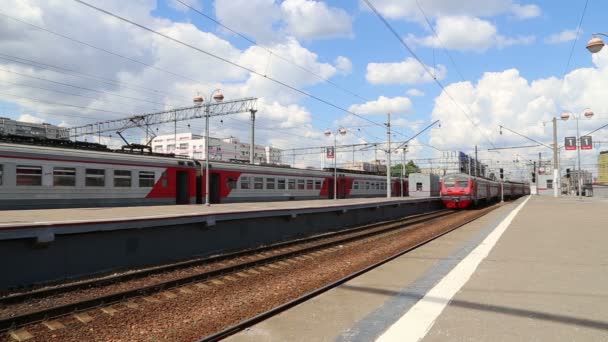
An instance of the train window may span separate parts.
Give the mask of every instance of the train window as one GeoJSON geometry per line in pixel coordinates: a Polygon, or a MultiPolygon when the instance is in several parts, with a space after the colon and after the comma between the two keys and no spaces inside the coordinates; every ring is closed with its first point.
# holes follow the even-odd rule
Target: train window
{"type": "Polygon", "coordinates": [[[295,187],[296,183],[296,180],[294,179],[289,179],[288,182],[288,189],[291,190],[295,190],[296,186],[295,187]]]}
{"type": "Polygon", "coordinates": [[[266,181],[266,189],[273,190],[275,189],[275,178],[267,178],[266,181]]]}
{"type": "Polygon", "coordinates": [[[352,188],[355,190],[358,190],[359,188],[359,183],[358,181],[354,181],[353,184],[352,188]]]}
{"type": "Polygon", "coordinates": [[[277,189],[281,190],[285,190],[286,188],[286,180],[281,178],[279,178],[277,184],[277,189]]]}
{"type": "Polygon", "coordinates": [[[322,186],[322,182],[319,180],[315,180],[315,188],[316,190],[320,190],[322,186]]]}
{"type": "Polygon", "coordinates": [[[232,177],[228,177],[226,180],[226,184],[228,189],[236,189],[237,181],[237,179],[232,177]]]}
{"type": "Polygon", "coordinates": [[[298,179],[297,182],[297,189],[300,190],[305,190],[305,180],[303,179],[298,179]]]}
{"type": "Polygon", "coordinates": [[[18,165],[16,172],[16,185],[23,185],[27,186],[29,185],[34,186],[38,186],[42,185],[42,167],[38,166],[18,165]]]}
{"type": "Polygon", "coordinates": [[[262,189],[264,188],[263,184],[264,186],[263,180],[265,180],[261,177],[254,177],[254,189],[262,189]]]}
{"type": "Polygon", "coordinates": [[[370,182],[365,182],[365,190],[370,190],[370,182]]]}
{"type": "Polygon", "coordinates": [[[240,184],[241,184],[240,188],[243,189],[250,189],[251,187],[250,181],[250,177],[246,176],[242,176],[241,179],[240,184]]]}
{"type": "Polygon", "coordinates": [[[313,180],[309,179],[307,180],[306,181],[306,189],[309,190],[313,190],[313,180]]]}
{"type": "Polygon", "coordinates": [[[139,187],[153,187],[154,185],[155,177],[155,173],[152,171],[139,171],[139,187]]]}
{"type": "Polygon", "coordinates": [[[131,171],[127,170],[114,170],[114,187],[131,187],[131,171]]]}
{"type": "Polygon", "coordinates": [[[469,185],[469,181],[467,180],[461,180],[457,181],[457,186],[461,188],[467,188],[469,185]]]}
{"type": "Polygon", "coordinates": [[[3,165],[0,164],[0,185],[4,184],[3,183],[3,165]]]}
{"type": "Polygon", "coordinates": [[[85,185],[87,186],[98,187],[103,187],[105,184],[105,170],[101,169],[86,169],[85,185]]]}
{"type": "Polygon", "coordinates": [[[168,184],[168,179],[166,171],[163,171],[162,176],[161,174],[161,179],[162,187],[166,188],[168,184]]]}
{"type": "Polygon", "coordinates": [[[76,186],[76,169],[74,168],[58,167],[54,167],[53,172],[53,186],[76,186]]]}
{"type": "Polygon", "coordinates": [[[447,188],[453,188],[455,186],[455,182],[454,181],[450,179],[446,179],[445,181],[444,179],[444,187],[447,188]]]}

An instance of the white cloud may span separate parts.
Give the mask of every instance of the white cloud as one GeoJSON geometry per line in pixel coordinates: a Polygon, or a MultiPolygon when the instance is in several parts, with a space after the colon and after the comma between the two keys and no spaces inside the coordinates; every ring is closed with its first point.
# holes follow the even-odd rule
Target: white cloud
{"type": "Polygon", "coordinates": [[[433,78],[442,79],[446,76],[447,70],[445,66],[439,65],[435,68],[429,66],[425,67],[433,74],[429,74],[426,70],[418,61],[411,57],[408,57],[405,61],[397,63],[369,63],[367,66],[367,72],[366,77],[367,81],[373,84],[416,84],[428,82],[432,82],[433,78]]]}
{"type": "MultiPolygon", "coordinates": [[[[185,12],[189,11],[189,8],[185,6],[181,3],[176,0],[168,0],[168,5],[172,8],[176,10],[181,12],[185,12]]],[[[181,1],[194,8],[200,11],[204,10],[200,0],[181,0],[181,1]]]]}
{"type": "Polygon", "coordinates": [[[434,31],[438,34],[419,37],[410,34],[406,39],[412,43],[435,48],[443,47],[447,49],[476,51],[481,52],[495,46],[500,48],[517,44],[530,44],[536,39],[532,36],[512,37],[506,37],[499,35],[495,26],[488,21],[474,17],[466,16],[442,16],[437,19],[434,31]]]}
{"type": "Polygon", "coordinates": [[[408,95],[418,97],[424,96],[425,94],[424,92],[418,89],[413,88],[406,91],[407,96],[408,95]]]}
{"type": "Polygon", "coordinates": [[[376,100],[370,101],[363,104],[359,104],[353,105],[349,108],[349,111],[359,114],[388,114],[386,113],[399,114],[408,113],[412,106],[411,100],[406,97],[395,97],[391,98],[383,96],[381,96],[376,100]]]}
{"type": "Polygon", "coordinates": [[[215,14],[220,22],[229,27],[248,36],[250,36],[263,43],[276,40],[279,38],[274,28],[275,22],[281,19],[281,10],[274,0],[215,0],[215,14]]]}
{"type": "Polygon", "coordinates": [[[575,39],[576,39],[577,34],[577,30],[575,29],[573,30],[564,30],[558,33],[552,35],[545,39],[545,42],[549,44],[557,44],[571,41],[575,39]]]}
{"type": "MultiPolygon", "coordinates": [[[[415,0],[402,0],[398,1],[390,0],[377,0],[372,3],[382,14],[392,19],[402,19],[418,21],[423,23],[424,19],[418,5],[419,3],[428,17],[434,18],[442,16],[459,16],[463,15],[481,17],[491,17],[503,14],[511,14],[518,18],[524,19],[534,17],[540,15],[541,9],[536,5],[523,5],[515,3],[511,0],[474,0],[464,1],[442,0],[419,1],[415,0]]],[[[367,5],[361,4],[362,8],[367,9],[367,5]]]]}
{"type": "Polygon", "coordinates": [[[334,64],[335,62],[335,67],[339,70],[341,74],[346,75],[351,73],[352,69],[352,63],[347,57],[341,56],[339,56],[335,59],[334,64]]]}
{"type": "Polygon", "coordinates": [[[33,123],[40,124],[44,122],[44,119],[28,114],[23,114],[19,116],[17,120],[20,121],[31,123],[33,123]]]}
{"type": "Polygon", "coordinates": [[[537,17],[541,15],[541,10],[539,6],[533,4],[523,5],[518,4],[514,4],[510,7],[512,12],[515,17],[521,19],[525,19],[537,17]]]}
{"type": "Polygon", "coordinates": [[[304,39],[327,38],[346,36],[352,35],[352,19],[344,10],[328,6],[323,2],[311,0],[286,0],[281,4],[281,8],[286,24],[286,30],[298,38],[304,39]]]}

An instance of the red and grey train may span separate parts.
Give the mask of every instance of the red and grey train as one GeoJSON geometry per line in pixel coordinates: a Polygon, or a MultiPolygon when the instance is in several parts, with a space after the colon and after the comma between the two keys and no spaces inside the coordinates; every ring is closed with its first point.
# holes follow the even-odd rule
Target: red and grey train
{"type": "MultiPolygon", "coordinates": [[[[478,205],[480,203],[488,203],[500,200],[501,197],[501,183],[498,181],[477,177],[470,176],[466,174],[451,174],[444,177],[441,183],[440,195],[442,200],[446,207],[460,209],[478,205]]],[[[504,192],[503,199],[513,199],[530,194],[529,184],[518,182],[503,182],[502,187],[504,192]]]]}
{"type": "MultiPolygon", "coordinates": [[[[204,163],[197,160],[158,155],[127,153],[106,150],[82,149],[14,143],[0,143],[0,209],[88,207],[107,206],[191,204],[204,202],[204,163]]],[[[312,170],[222,162],[212,162],[210,169],[210,202],[217,203],[333,198],[333,171],[312,170]]],[[[386,177],[381,175],[363,174],[345,170],[337,173],[337,194],[339,198],[362,197],[382,197],[386,192],[386,177]]],[[[401,196],[400,179],[394,178],[391,185],[395,196],[401,196]]],[[[402,187],[407,190],[407,183],[402,187]]]]}

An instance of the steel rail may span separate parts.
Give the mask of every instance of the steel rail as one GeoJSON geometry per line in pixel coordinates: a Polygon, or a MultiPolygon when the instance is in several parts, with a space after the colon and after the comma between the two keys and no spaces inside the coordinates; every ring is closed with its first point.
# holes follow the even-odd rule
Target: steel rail
{"type": "MultiPolygon", "coordinates": [[[[183,277],[162,282],[151,285],[130,289],[76,302],[39,310],[11,317],[0,319],[0,332],[21,327],[42,321],[57,318],[71,314],[121,302],[130,299],[149,295],[180,286],[208,280],[247,269],[271,263],[331,247],[376,235],[441,218],[455,213],[455,211],[447,210],[442,210],[419,215],[413,218],[401,219],[401,222],[394,222],[384,223],[388,228],[373,230],[356,235],[311,246],[296,250],[274,255],[260,259],[183,277]]],[[[372,224],[370,229],[377,228],[383,224],[372,224]]]]}
{"type": "Polygon", "coordinates": [[[206,342],[219,341],[276,315],[319,295],[348,281],[372,270],[403,255],[421,247],[457,229],[482,217],[496,208],[489,208],[478,215],[445,231],[407,248],[369,266],[322,287],[312,291],[288,302],[243,321],[229,327],[221,331],[202,338],[197,342],[206,342]]]}

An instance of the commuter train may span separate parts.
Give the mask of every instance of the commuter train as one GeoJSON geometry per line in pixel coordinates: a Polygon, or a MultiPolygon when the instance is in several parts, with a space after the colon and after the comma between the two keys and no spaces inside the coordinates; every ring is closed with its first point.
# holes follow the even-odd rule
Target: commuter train
{"type": "MultiPolygon", "coordinates": [[[[84,149],[5,142],[0,142],[0,209],[89,207],[185,204],[203,203],[205,196],[204,162],[192,159],[145,153],[125,153],[107,150],[102,144],[95,148],[84,149]]],[[[210,203],[314,199],[333,198],[333,170],[312,170],[212,161],[210,165],[210,203]]],[[[386,177],[381,175],[358,173],[354,171],[337,170],[337,198],[366,197],[380,197],[386,195],[386,177]]],[[[400,179],[394,178],[391,182],[393,196],[401,196],[401,189],[407,189],[407,183],[402,184],[400,179]]]]}
{"type": "MultiPolygon", "coordinates": [[[[470,176],[466,174],[451,174],[444,177],[441,183],[440,193],[441,199],[447,208],[461,209],[477,205],[481,203],[487,203],[499,201],[501,197],[501,183],[498,181],[477,177],[470,176]]],[[[503,182],[502,187],[504,194],[504,199],[513,199],[530,194],[529,184],[517,182],[503,182]]]]}

